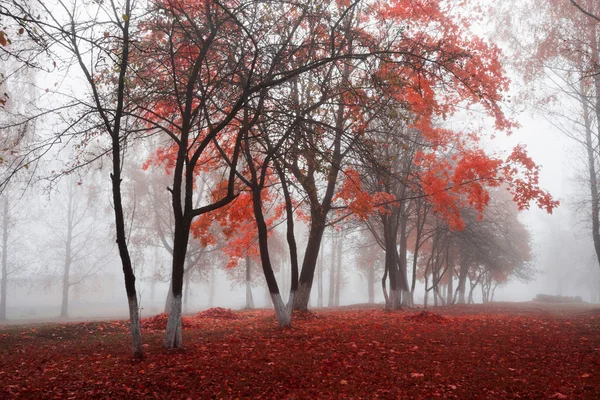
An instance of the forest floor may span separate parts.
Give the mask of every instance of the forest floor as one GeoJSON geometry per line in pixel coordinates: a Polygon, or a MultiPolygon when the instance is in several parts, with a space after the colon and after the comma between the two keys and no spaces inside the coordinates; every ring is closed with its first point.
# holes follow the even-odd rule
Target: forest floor
{"type": "Polygon", "coordinates": [[[212,309],[184,319],[184,350],[168,351],[162,348],[163,329],[167,319],[160,315],[143,321],[144,360],[136,361],[131,358],[126,322],[119,321],[26,325],[7,325],[0,327],[0,398],[274,398],[278,399],[359,398],[555,398],[600,398],[600,308],[581,305],[548,305],[537,303],[498,303],[490,305],[456,306],[393,312],[371,307],[344,307],[334,310],[325,309],[295,315],[292,329],[278,329],[271,310],[239,311],[212,309]]]}

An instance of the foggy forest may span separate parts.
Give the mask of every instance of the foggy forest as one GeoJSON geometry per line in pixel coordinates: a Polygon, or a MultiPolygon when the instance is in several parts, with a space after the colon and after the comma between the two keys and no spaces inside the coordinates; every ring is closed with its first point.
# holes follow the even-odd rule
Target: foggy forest
{"type": "Polygon", "coordinates": [[[423,398],[600,398],[600,1],[591,0],[0,0],[0,397],[41,399],[242,398],[296,399],[423,398]]]}

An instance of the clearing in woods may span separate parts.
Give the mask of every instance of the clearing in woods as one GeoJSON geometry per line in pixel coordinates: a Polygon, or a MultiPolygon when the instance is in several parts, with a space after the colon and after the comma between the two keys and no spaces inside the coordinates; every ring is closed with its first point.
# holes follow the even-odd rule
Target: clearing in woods
{"type": "Polygon", "coordinates": [[[161,348],[166,317],[158,316],[143,321],[144,361],[134,361],[131,357],[126,323],[122,321],[0,326],[0,398],[268,398],[287,399],[344,398],[589,398],[600,399],[600,308],[583,305],[547,305],[539,303],[497,303],[488,305],[456,306],[393,312],[374,307],[344,307],[334,310],[326,309],[295,315],[292,329],[277,329],[273,310],[239,311],[212,309],[184,318],[185,351],[168,351],[161,348]]]}

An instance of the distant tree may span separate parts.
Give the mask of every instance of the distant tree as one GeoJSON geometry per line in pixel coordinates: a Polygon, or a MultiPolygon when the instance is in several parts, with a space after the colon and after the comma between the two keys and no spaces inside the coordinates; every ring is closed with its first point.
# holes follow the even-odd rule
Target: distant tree
{"type": "Polygon", "coordinates": [[[524,2],[502,2],[494,5],[498,37],[503,39],[509,52],[508,60],[519,74],[523,83],[519,100],[545,118],[559,131],[579,145],[587,176],[585,186],[588,195],[579,199],[577,203],[586,202],[585,213],[597,260],[600,267],[600,159],[598,153],[600,130],[600,66],[599,58],[600,26],[598,19],[600,12],[600,3],[593,0],[529,0],[524,2]]]}
{"type": "MultiPolygon", "coordinates": [[[[84,284],[92,277],[97,274],[110,262],[112,255],[108,247],[107,230],[103,229],[102,216],[98,207],[99,193],[93,185],[84,184],[81,177],[71,175],[63,180],[55,192],[50,207],[54,211],[47,213],[46,227],[52,234],[53,239],[49,244],[51,253],[63,255],[62,260],[57,260],[61,265],[59,272],[61,276],[62,298],[60,317],[68,317],[69,295],[74,287],[84,284]]],[[[49,261],[55,257],[48,257],[49,261]]]]}
{"type": "MultiPolygon", "coordinates": [[[[124,155],[128,144],[127,139],[133,137],[129,118],[132,103],[127,100],[128,83],[134,66],[130,62],[130,55],[136,35],[137,17],[134,12],[133,3],[129,0],[107,4],[100,2],[81,4],[74,2],[70,4],[61,0],[52,3],[38,0],[25,0],[0,3],[0,15],[21,26],[26,33],[29,43],[27,56],[31,60],[51,65],[53,69],[64,72],[78,71],[85,85],[83,94],[61,97],[59,91],[54,93],[55,97],[48,108],[35,109],[26,121],[35,121],[47,115],[53,115],[61,122],[50,135],[38,138],[33,147],[45,154],[58,143],[76,144],[72,147],[80,149],[80,153],[62,172],[68,172],[102,159],[106,156],[111,156],[111,170],[112,204],[114,208],[116,241],[121,259],[129,308],[132,351],[136,359],[143,356],[135,275],[126,238],[126,224],[121,187],[124,155]],[[86,153],[91,143],[100,145],[93,154],[86,153]]],[[[16,169],[25,168],[30,164],[21,162],[16,169]]],[[[140,132],[133,128],[133,133],[140,132]]]]}
{"type": "Polygon", "coordinates": [[[367,280],[368,296],[368,303],[373,304],[375,301],[375,290],[376,280],[383,269],[384,261],[384,254],[381,248],[376,241],[363,238],[359,239],[354,248],[356,266],[359,271],[367,280]]]}

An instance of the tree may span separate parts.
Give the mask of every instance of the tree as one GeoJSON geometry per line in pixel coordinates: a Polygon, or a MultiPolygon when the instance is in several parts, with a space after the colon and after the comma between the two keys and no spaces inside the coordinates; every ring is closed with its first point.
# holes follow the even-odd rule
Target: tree
{"type": "MultiPolygon", "coordinates": [[[[46,226],[52,233],[55,240],[50,243],[52,253],[62,253],[63,258],[55,261],[63,265],[58,269],[61,276],[62,298],[60,317],[68,317],[69,297],[71,289],[86,282],[89,278],[99,273],[109,262],[111,255],[105,244],[105,232],[102,228],[102,221],[98,209],[95,204],[98,199],[97,189],[89,185],[84,186],[80,176],[71,175],[65,179],[56,194],[51,206],[53,210],[50,219],[46,220],[46,226]]],[[[52,260],[52,255],[47,259],[52,260]]]]}
{"type": "Polygon", "coordinates": [[[597,17],[600,12],[599,4],[595,1],[563,0],[547,2],[533,0],[525,3],[507,4],[496,10],[499,36],[503,38],[510,50],[513,67],[520,73],[524,82],[523,89],[528,94],[522,100],[553,124],[557,129],[580,145],[586,162],[588,195],[585,199],[591,236],[599,266],[600,262],[600,204],[598,176],[599,167],[598,144],[600,137],[600,85],[599,42],[600,28],[597,17]],[[536,9],[535,18],[531,18],[526,10],[536,9]],[[515,18],[519,19],[517,27],[515,18]]]}
{"type": "MultiPolygon", "coordinates": [[[[491,197],[490,204],[481,216],[469,209],[462,210],[465,227],[461,231],[441,230],[439,234],[447,239],[440,245],[441,239],[437,239],[437,260],[442,255],[441,263],[445,273],[435,273],[434,267],[432,290],[444,279],[444,274],[449,274],[445,278],[448,283],[453,276],[452,271],[458,266],[457,276],[458,282],[456,292],[458,296],[458,303],[465,304],[466,280],[472,281],[468,298],[471,303],[473,291],[477,285],[481,284],[484,291],[484,301],[491,301],[493,294],[493,290],[499,285],[506,283],[511,277],[526,281],[532,279],[533,274],[529,233],[518,217],[518,210],[505,188],[499,188],[490,192],[491,197]]],[[[454,293],[448,300],[455,301],[454,293]]]]}
{"type": "Polygon", "coordinates": [[[51,64],[63,68],[68,71],[73,60],[87,86],[85,95],[89,101],[77,100],[78,96],[67,97],[66,103],[41,111],[26,120],[38,119],[47,114],[54,114],[61,118],[61,113],[67,111],[66,128],[47,140],[41,139],[36,147],[47,150],[63,139],[76,138],[85,150],[97,132],[107,133],[106,147],[100,149],[89,159],[76,158],[75,162],[67,168],[67,172],[83,165],[88,165],[106,155],[111,157],[112,164],[111,183],[115,222],[116,240],[122,264],[129,309],[133,356],[139,359],[143,356],[137,294],[135,284],[135,276],[127,242],[121,187],[124,149],[130,133],[127,117],[130,105],[126,98],[126,86],[131,72],[130,51],[135,33],[133,6],[130,0],[120,3],[112,2],[106,6],[103,2],[85,5],[87,12],[77,6],[58,0],[55,5],[40,1],[4,3],[0,9],[0,14],[23,26],[34,45],[32,58],[39,55],[39,48],[56,59],[51,64]]]}
{"type": "Polygon", "coordinates": [[[361,274],[367,279],[368,299],[368,303],[372,305],[375,301],[375,281],[380,272],[384,263],[384,258],[380,246],[376,241],[363,238],[359,242],[355,248],[356,265],[361,274]]]}
{"type": "MultiPolygon", "coordinates": [[[[360,22],[370,18],[378,21],[375,31],[368,31],[371,48],[385,47],[376,64],[344,63],[338,68],[332,97],[336,106],[328,109],[329,114],[317,108],[311,114],[294,155],[289,166],[304,191],[311,209],[311,230],[300,277],[299,294],[296,298],[296,308],[306,309],[314,275],[319,245],[336,190],[339,171],[345,169],[344,162],[353,151],[358,138],[369,137],[371,132],[378,128],[377,118],[391,106],[399,110],[398,118],[404,119],[407,128],[417,130],[429,147],[415,154],[415,162],[422,166],[421,185],[425,195],[430,197],[436,213],[442,213],[460,228],[460,216],[455,203],[465,196],[473,203],[485,208],[484,185],[468,182],[481,179],[492,187],[500,180],[511,181],[515,199],[522,208],[532,199],[550,210],[556,205],[548,194],[525,183],[535,181],[536,166],[526,164],[530,161],[521,147],[505,160],[492,159],[463,134],[435,125],[454,113],[462,102],[480,105],[495,121],[497,130],[510,130],[514,124],[501,113],[500,102],[508,83],[501,70],[497,49],[476,38],[468,38],[459,23],[450,17],[438,2],[412,3],[395,2],[382,8],[382,14],[366,17],[370,11],[357,6],[342,19],[348,40],[343,45],[351,52],[366,45],[361,41],[366,34],[360,22]],[[454,169],[455,164],[445,160],[444,150],[455,147],[464,147],[460,168],[454,169]],[[524,178],[518,177],[515,168],[518,163],[528,172],[524,178]],[[323,140],[312,132],[329,132],[323,140]],[[436,27],[440,28],[435,39],[430,36],[436,27]],[[378,96],[368,96],[365,86],[378,96]],[[420,37],[416,43],[412,37],[420,37]]],[[[399,211],[387,219],[387,248],[395,246],[396,219],[402,232],[406,227],[406,205],[399,199],[399,211]]],[[[388,250],[388,266],[404,263],[406,250],[404,245],[399,258],[388,250]]],[[[322,97],[318,93],[309,97],[313,103],[322,97]]],[[[392,277],[395,286],[401,274],[392,277]]],[[[405,291],[408,287],[405,282],[400,284],[405,291]]]]}

